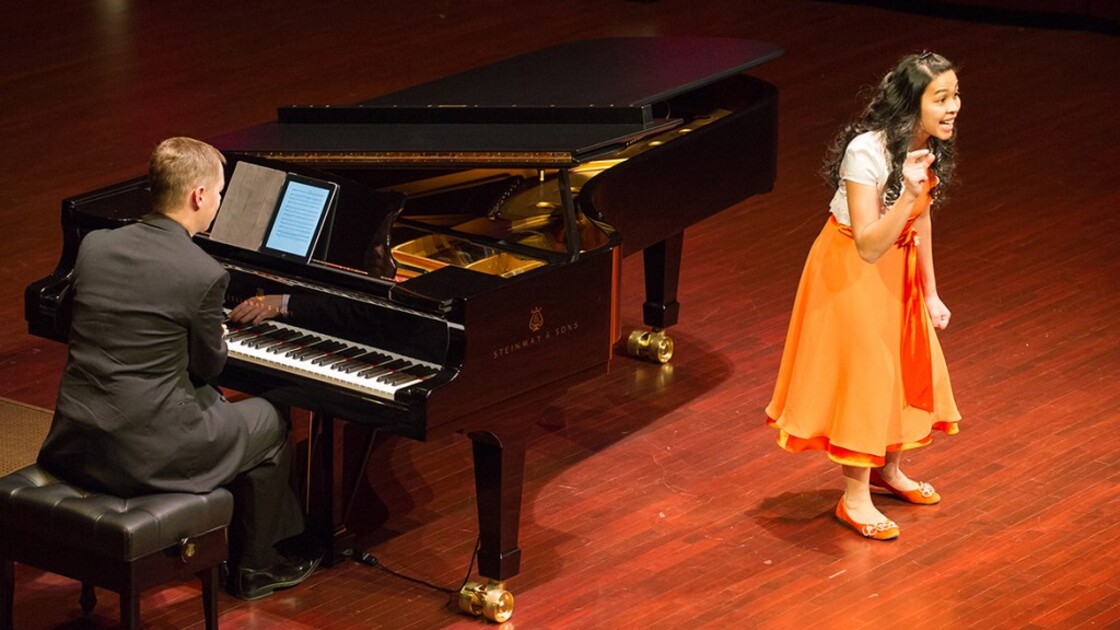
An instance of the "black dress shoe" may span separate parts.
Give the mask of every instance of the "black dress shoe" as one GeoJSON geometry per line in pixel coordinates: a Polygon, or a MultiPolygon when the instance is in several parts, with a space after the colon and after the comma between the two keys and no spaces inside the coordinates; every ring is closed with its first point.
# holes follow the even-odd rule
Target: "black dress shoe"
{"type": "Polygon", "coordinates": [[[232,573],[231,594],[243,600],[254,600],[266,597],[278,589],[289,588],[299,584],[308,578],[319,564],[321,559],[317,557],[312,559],[294,559],[284,560],[264,569],[257,570],[247,569],[239,569],[232,573]]]}

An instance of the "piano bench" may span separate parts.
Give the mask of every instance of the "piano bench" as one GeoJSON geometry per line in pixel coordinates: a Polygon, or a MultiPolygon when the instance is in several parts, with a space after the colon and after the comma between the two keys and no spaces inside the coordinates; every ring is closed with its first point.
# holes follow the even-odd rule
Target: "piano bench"
{"type": "Polygon", "coordinates": [[[233,511],[233,496],[221,487],[207,494],[173,493],[153,494],[126,499],[86,491],[59,480],[34,464],[0,478],[0,630],[11,630],[14,599],[14,562],[21,563],[80,581],[83,585],[79,602],[83,613],[89,614],[96,602],[94,585],[119,593],[121,628],[139,627],[139,598],[143,590],[196,576],[200,578],[207,629],[217,628],[217,599],[219,566],[227,557],[227,531],[233,511]]]}

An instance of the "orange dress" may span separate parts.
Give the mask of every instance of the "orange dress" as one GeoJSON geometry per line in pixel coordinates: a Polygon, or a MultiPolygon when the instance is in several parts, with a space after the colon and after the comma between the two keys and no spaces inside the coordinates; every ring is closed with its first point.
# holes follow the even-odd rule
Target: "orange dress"
{"type": "Polygon", "coordinates": [[[778,445],[792,453],[818,449],[840,464],[870,467],[883,466],[885,453],[919,447],[931,442],[933,429],[955,435],[960,416],[952,393],[946,364],[921,293],[913,222],[931,202],[927,185],[897,243],[872,265],[860,258],[849,228],[831,216],[810,250],[797,292],[773,398],[766,410],[768,424],[778,429],[778,445]]]}

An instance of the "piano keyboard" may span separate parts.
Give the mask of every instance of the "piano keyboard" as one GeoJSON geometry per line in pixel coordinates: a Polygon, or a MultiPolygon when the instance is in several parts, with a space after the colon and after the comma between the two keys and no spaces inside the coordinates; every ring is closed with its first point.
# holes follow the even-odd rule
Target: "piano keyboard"
{"type": "Polygon", "coordinates": [[[393,399],[396,391],[427,379],[438,372],[439,367],[394,353],[308,330],[273,320],[266,321],[256,326],[242,325],[226,320],[228,332],[225,336],[229,357],[260,365],[383,398],[393,399]]]}

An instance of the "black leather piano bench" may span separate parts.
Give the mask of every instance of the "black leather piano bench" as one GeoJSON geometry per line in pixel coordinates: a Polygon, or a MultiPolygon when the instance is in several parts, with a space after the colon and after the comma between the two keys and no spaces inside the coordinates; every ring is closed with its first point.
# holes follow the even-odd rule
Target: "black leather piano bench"
{"type": "Polygon", "coordinates": [[[59,480],[34,464],[0,478],[0,630],[12,630],[15,561],[82,582],[79,602],[83,613],[89,614],[96,602],[94,585],[119,593],[121,628],[138,628],[140,593],[151,588],[196,576],[202,581],[202,596],[207,629],[217,628],[218,570],[227,555],[227,531],[233,511],[233,497],[225,488],[205,494],[173,493],[147,495],[127,499],[87,492],[59,480]]]}

